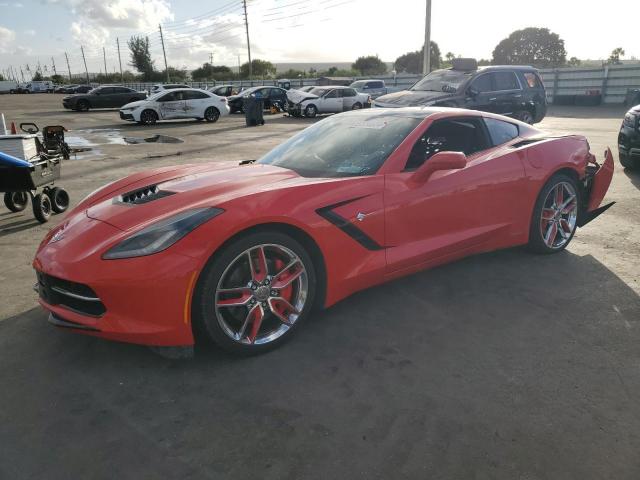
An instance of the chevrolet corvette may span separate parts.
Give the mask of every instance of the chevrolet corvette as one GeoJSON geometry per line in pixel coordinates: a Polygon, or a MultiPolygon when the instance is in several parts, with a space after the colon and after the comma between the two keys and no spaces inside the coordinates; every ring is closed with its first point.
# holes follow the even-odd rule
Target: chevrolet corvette
{"type": "Polygon", "coordinates": [[[552,136],[517,120],[484,112],[436,108],[403,108],[354,111],[329,117],[305,129],[258,160],[175,166],[138,173],[100,188],[78,204],[61,225],[51,230],[42,241],[34,259],[40,303],[48,312],[52,324],[101,338],[157,346],[192,346],[197,339],[211,340],[233,353],[256,354],[280,345],[296,332],[316,307],[327,307],[361,289],[470,255],[525,244],[534,252],[552,254],[567,248],[576,231],[612,205],[600,206],[613,176],[613,162],[610,150],[599,164],[584,137],[578,135],[552,136]]]}

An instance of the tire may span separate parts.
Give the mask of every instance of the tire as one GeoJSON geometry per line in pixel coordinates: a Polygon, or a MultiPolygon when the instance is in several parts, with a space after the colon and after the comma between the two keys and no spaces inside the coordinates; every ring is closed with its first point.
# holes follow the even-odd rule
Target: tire
{"type": "Polygon", "coordinates": [[[158,116],[156,112],[152,110],[148,109],[141,112],[140,117],[140,123],[146,125],[151,125],[155,124],[158,120],[158,116]]]}
{"type": "Polygon", "coordinates": [[[4,202],[6,206],[10,211],[15,212],[19,212],[24,211],[28,203],[28,197],[27,193],[23,192],[6,192],[4,195],[4,202]]]}
{"type": "Polygon", "coordinates": [[[76,110],[79,111],[87,111],[90,109],[90,105],[88,101],[86,100],[80,100],[76,105],[76,110]]]}
{"type": "Polygon", "coordinates": [[[263,231],[245,235],[231,243],[213,256],[201,274],[194,293],[192,312],[194,330],[198,339],[210,340],[228,352],[245,356],[260,354],[278,347],[291,338],[312,311],[317,288],[316,272],[311,257],[301,244],[291,237],[276,231],[263,231]],[[261,247],[266,259],[266,272],[259,265],[258,260],[261,247]],[[249,266],[249,257],[254,258],[254,268],[249,266]],[[285,265],[293,265],[286,273],[285,265]],[[285,300],[284,304],[277,299],[281,296],[285,300]],[[277,310],[284,306],[284,311],[277,310]]]}
{"type": "Polygon", "coordinates": [[[304,110],[304,115],[309,118],[315,118],[318,112],[317,111],[317,107],[314,105],[308,105],[304,110]]]}
{"type": "Polygon", "coordinates": [[[70,201],[69,194],[65,189],[59,187],[55,187],[49,191],[48,194],[51,200],[53,212],[59,214],[64,212],[68,209],[70,201]]]}
{"type": "Polygon", "coordinates": [[[352,107],[351,109],[353,110],[357,110],[362,109],[362,104],[360,102],[356,102],[352,107]]]}
{"type": "Polygon", "coordinates": [[[52,205],[51,201],[49,197],[46,193],[36,194],[32,201],[33,212],[36,219],[41,223],[46,223],[50,218],[52,211],[52,205]]]}
{"type": "Polygon", "coordinates": [[[209,107],[205,110],[204,115],[204,119],[209,123],[213,123],[217,122],[220,117],[220,113],[218,109],[214,107],[209,107]]]}
{"type": "Polygon", "coordinates": [[[580,190],[575,179],[567,174],[560,173],[555,175],[544,185],[536,201],[530,225],[529,240],[528,246],[530,250],[536,253],[546,254],[557,253],[565,249],[571,241],[577,228],[577,224],[581,202],[580,190]],[[566,203],[564,210],[558,208],[566,203]],[[563,192],[558,195],[560,188],[563,192]]]}
{"type": "Polygon", "coordinates": [[[516,112],[515,118],[521,121],[530,125],[533,125],[534,121],[534,116],[530,111],[526,110],[523,110],[516,112]]]}
{"type": "Polygon", "coordinates": [[[639,168],[640,168],[640,161],[637,161],[624,154],[619,154],[619,159],[622,166],[630,170],[635,170],[639,168]]]}

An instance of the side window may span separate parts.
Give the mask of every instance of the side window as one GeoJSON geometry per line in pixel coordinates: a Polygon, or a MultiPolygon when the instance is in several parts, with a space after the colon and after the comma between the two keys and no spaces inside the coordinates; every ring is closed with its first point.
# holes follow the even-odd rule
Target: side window
{"type": "Polygon", "coordinates": [[[533,72],[525,72],[523,75],[529,88],[542,88],[541,82],[538,76],[533,72]]]}
{"type": "Polygon", "coordinates": [[[324,97],[328,99],[339,98],[338,93],[340,92],[337,90],[333,90],[324,97]]]}
{"type": "Polygon", "coordinates": [[[193,91],[186,91],[184,92],[183,92],[185,101],[186,100],[193,100],[200,99],[209,98],[209,96],[203,92],[193,91]]]}
{"type": "Polygon", "coordinates": [[[344,97],[354,97],[358,94],[357,93],[354,89],[348,88],[349,89],[344,89],[342,92],[344,97]]]}
{"type": "Polygon", "coordinates": [[[490,118],[485,118],[484,121],[487,127],[493,145],[496,146],[506,143],[519,136],[519,130],[517,125],[507,122],[490,118]]]}
{"type": "Polygon", "coordinates": [[[383,88],[382,83],[381,81],[374,81],[376,82],[371,82],[369,83],[369,87],[373,89],[378,89],[383,88]]]}
{"type": "Polygon", "coordinates": [[[133,93],[133,92],[131,89],[122,87],[115,87],[114,89],[114,93],[122,94],[133,93]]]}
{"type": "Polygon", "coordinates": [[[99,93],[104,95],[106,94],[110,94],[114,93],[115,88],[111,87],[105,87],[98,90],[99,93]]]}
{"type": "Polygon", "coordinates": [[[270,96],[273,98],[279,98],[284,96],[281,89],[277,88],[272,88],[270,92],[270,96]]]}
{"type": "Polygon", "coordinates": [[[474,79],[471,84],[471,88],[473,88],[481,93],[493,91],[492,78],[492,74],[483,74],[474,79]]]}
{"type": "Polygon", "coordinates": [[[442,151],[457,151],[470,155],[489,148],[490,144],[482,126],[482,120],[478,118],[460,118],[436,121],[415,144],[408,158],[405,170],[415,170],[435,154],[442,151]]]}
{"type": "Polygon", "coordinates": [[[521,88],[514,72],[496,72],[493,73],[495,85],[495,90],[497,91],[512,90],[516,90],[521,88]]]}
{"type": "Polygon", "coordinates": [[[158,99],[158,102],[169,102],[177,100],[175,92],[172,92],[165,95],[158,99]]]}

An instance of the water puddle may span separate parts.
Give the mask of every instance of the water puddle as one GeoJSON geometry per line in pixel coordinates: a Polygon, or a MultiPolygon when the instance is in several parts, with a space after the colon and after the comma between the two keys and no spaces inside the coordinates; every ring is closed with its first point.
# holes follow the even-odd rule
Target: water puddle
{"type": "Polygon", "coordinates": [[[184,140],[174,137],[163,135],[158,134],[151,137],[144,138],[136,137],[124,137],[124,142],[128,144],[133,144],[156,143],[184,143],[184,140]]]}
{"type": "Polygon", "coordinates": [[[166,144],[185,143],[182,139],[165,135],[154,135],[150,137],[125,137],[120,129],[82,129],[68,132],[65,136],[65,140],[70,147],[73,159],[85,159],[104,155],[97,147],[107,145],[129,145],[152,144],[166,144]]]}

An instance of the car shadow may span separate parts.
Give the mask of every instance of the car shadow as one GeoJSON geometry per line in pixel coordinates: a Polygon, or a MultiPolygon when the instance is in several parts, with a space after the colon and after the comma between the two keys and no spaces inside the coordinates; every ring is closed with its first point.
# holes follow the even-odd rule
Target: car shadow
{"type": "Polygon", "coordinates": [[[629,168],[624,168],[624,174],[629,178],[631,182],[636,188],[640,189],[640,171],[638,170],[633,170],[629,168]]]}
{"type": "MultiPolygon", "coordinates": [[[[209,478],[219,465],[227,465],[223,478],[251,478],[263,467],[274,473],[264,478],[308,478],[304,473],[325,468],[328,454],[343,478],[366,478],[357,473],[374,468],[381,478],[396,478],[396,472],[424,472],[422,457],[435,464],[442,478],[467,478],[469,472],[488,478],[515,478],[544,464],[546,471],[583,471],[581,478],[603,478],[612,465],[629,466],[628,454],[637,450],[639,381],[640,305],[638,295],[593,256],[568,253],[539,257],[515,249],[470,258],[358,293],[327,310],[313,315],[289,343],[267,354],[249,358],[234,357],[212,347],[198,347],[193,361],[169,361],[142,347],[110,342],[53,328],[39,308],[0,322],[0,375],[3,379],[3,444],[10,446],[11,462],[27,478],[47,468],[48,478],[68,478],[70,464],[90,457],[92,476],[109,478],[116,458],[125,472],[135,472],[141,456],[155,461],[144,462],[144,478],[209,478]],[[405,455],[408,440],[421,447],[409,458],[405,455]],[[38,424],[38,442],[25,425],[38,424]],[[100,454],[105,438],[110,440],[108,450],[100,454]],[[511,459],[517,459],[518,471],[510,470],[511,459]],[[235,462],[225,464],[232,450],[235,462]],[[447,444],[445,459],[439,446],[447,444]]],[[[634,478],[621,469],[617,478],[634,478]]]]}
{"type": "MultiPolygon", "coordinates": [[[[4,218],[0,223],[0,238],[19,232],[30,229],[36,227],[41,224],[34,218],[29,218],[25,219],[19,220],[7,223],[4,223],[4,218]]],[[[5,214],[3,212],[2,216],[9,214],[17,215],[12,212],[8,212],[5,214]]]]}

